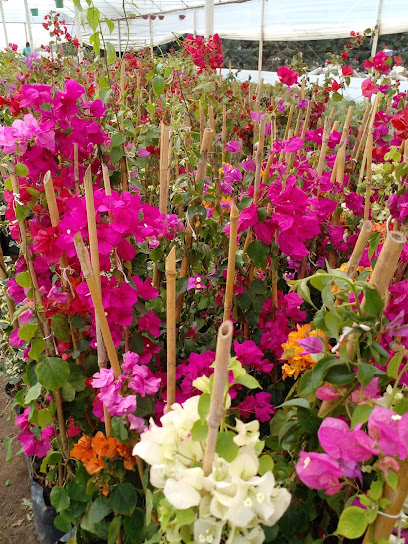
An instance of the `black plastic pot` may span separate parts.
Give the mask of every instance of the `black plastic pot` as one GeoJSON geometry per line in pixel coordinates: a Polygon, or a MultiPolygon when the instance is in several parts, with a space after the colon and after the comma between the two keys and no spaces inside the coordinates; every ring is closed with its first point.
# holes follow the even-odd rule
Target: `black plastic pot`
{"type": "MultiPolygon", "coordinates": [[[[68,533],[64,533],[57,529],[54,524],[54,520],[57,515],[57,513],[54,507],[46,504],[44,493],[44,490],[40,484],[33,479],[32,463],[33,459],[32,457],[26,456],[26,459],[31,481],[31,495],[33,510],[35,530],[37,539],[40,544],[60,544],[68,542],[69,539],[73,537],[75,533],[75,529],[73,529],[68,533]]],[[[34,463],[38,460],[34,457],[34,463]]]]}

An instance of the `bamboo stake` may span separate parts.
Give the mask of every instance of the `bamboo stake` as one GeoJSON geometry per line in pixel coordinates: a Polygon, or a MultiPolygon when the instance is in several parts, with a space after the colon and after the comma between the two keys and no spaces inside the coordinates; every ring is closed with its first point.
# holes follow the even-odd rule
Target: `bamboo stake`
{"type": "Polygon", "coordinates": [[[120,72],[120,101],[123,101],[124,97],[125,89],[125,67],[126,67],[124,59],[123,59],[121,63],[120,72]]]}
{"type": "Polygon", "coordinates": [[[200,129],[200,141],[203,142],[204,131],[206,122],[206,118],[204,112],[204,110],[200,99],[199,104],[199,109],[200,129]]]}
{"type": "Polygon", "coordinates": [[[229,248],[228,257],[227,278],[224,305],[224,311],[223,322],[229,321],[232,308],[233,289],[235,272],[235,262],[237,242],[237,224],[239,216],[239,211],[233,200],[231,206],[230,225],[229,248]]]}
{"type": "Polygon", "coordinates": [[[205,128],[201,146],[200,152],[202,156],[198,163],[196,175],[196,188],[205,176],[208,161],[209,157],[209,152],[213,136],[213,131],[209,128],[205,128]]]}
{"type": "Polygon", "coordinates": [[[353,153],[352,158],[354,160],[356,156],[365,131],[367,121],[368,121],[371,106],[370,103],[368,103],[365,110],[359,129],[359,130],[356,141],[354,145],[353,153]]]}
{"type": "Polygon", "coordinates": [[[300,97],[302,101],[305,97],[305,77],[302,77],[301,90],[300,97]]]}
{"type": "MultiPolygon", "coordinates": [[[[189,250],[191,249],[193,240],[192,235],[192,229],[190,225],[191,224],[187,224],[186,229],[186,234],[184,242],[184,248],[185,254],[182,259],[180,270],[180,278],[184,278],[187,276],[188,264],[189,261],[188,256],[189,250]]],[[[184,297],[184,293],[181,293],[177,299],[176,312],[176,322],[179,322],[181,312],[182,304],[184,297]]]]}
{"type": "Polygon", "coordinates": [[[324,122],[324,126],[322,140],[322,144],[320,152],[318,165],[317,170],[318,175],[321,176],[325,167],[326,161],[326,154],[329,140],[332,127],[332,120],[330,117],[326,117],[324,122]]]}
{"type": "Polygon", "coordinates": [[[400,232],[392,231],[387,234],[386,239],[373,272],[369,281],[369,285],[375,285],[380,294],[382,299],[384,299],[389,285],[394,275],[402,251],[406,242],[406,236],[400,232]]]}
{"type": "MultiPolygon", "coordinates": [[[[372,131],[376,114],[382,94],[379,91],[376,95],[370,114],[370,119],[367,125],[367,137],[361,168],[360,172],[359,183],[361,183],[364,176],[364,172],[367,159],[369,135],[372,131]]],[[[356,155],[355,160],[358,161],[359,155],[361,148],[356,155]]]]}
{"type": "Polygon", "coordinates": [[[79,170],[78,151],[78,144],[74,142],[74,174],[75,188],[78,193],[79,190],[79,170]]]}
{"type": "Polygon", "coordinates": [[[300,129],[300,123],[302,114],[302,110],[300,108],[299,110],[299,114],[296,123],[295,129],[294,136],[299,137],[300,129]]]}
{"type": "Polygon", "coordinates": [[[168,188],[167,181],[169,166],[169,152],[170,134],[170,130],[162,122],[161,127],[161,136],[160,159],[160,168],[159,172],[160,186],[160,192],[159,209],[161,214],[167,214],[168,198],[168,188]]]}
{"type": "MultiPolygon", "coordinates": [[[[91,166],[90,165],[85,172],[84,183],[88,227],[88,231],[92,269],[95,282],[100,300],[102,300],[100,273],[99,253],[97,235],[92,179],[91,166]]],[[[103,335],[99,319],[96,313],[95,318],[96,338],[97,356],[99,368],[107,368],[106,352],[103,335]]],[[[110,416],[104,405],[104,410],[106,433],[110,436],[111,425],[110,416]]]]}
{"type": "Polygon", "coordinates": [[[265,133],[266,117],[262,116],[260,123],[259,130],[259,138],[257,150],[255,159],[256,167],[254,185],[254,203],[258,204],[260,185],[262,170],[263,155],[264,151],[265,133]]]}
{"type": "Polygon", "coordinates": [[[209,104],[208,108],[208,112],[209,122],[210,127],[213,131],[215,134],[215,125],[214,110],[212,104],[209,104]]]}
{"type": "Polygon", "coordinates": [[[214,378],[209,415],[207,420],[208,424],[208,433],[204,458],[203,463],[203,468],[204,476],[208,476],[211,473],[219,427],[223,417],[224,407],[225,387],[228,375],[228,368],[233,332],[233,326],[230,320],[222,323],[218,331],[216,352],[214,378]]]}
{"type": "Polygon", "coordinates": [[[372,183],[372,158],[373,138],[373,134],[370,132],[367,139],[367,164],[366,187],[365,197],[364,214],[364,221],[367,221],[369,218],[370,206],[370,202],[372,183]]]}
{"type": "Polygon", "coordinates": [[[336,110],[336,106],[333,106],[330,113],[329,118],[333,121],[335,114],[336,110]]]}
{"type": "Polygon", "coordinates": [[[288,118],[287,122],[284,136],[284,140],[288,140],[288,136],[291,125],[294,109],[294,104],[291,104],[290,110],[289,111],[288,118]]]}
{"type": "Polygon", "coordinates": [[[389,484],[385,483],[383,494],[383,498],[388,499],[390,502],[384,511],[385,515],[378,514],[374,522],[373,533],[371,531],[371,527],[368,527],[362,544],[372,543],[377,544],[381,541],[388,541],[389,538],[400,515],[408,493],[408,463],[405,461],[397,460],[399,465],[399,469],[397,473],[398,477],[398,484],[396,489],[391,488],[389,484]]]}
{"type": "Polygon", "coordinates": [[[109,172],[107,166],[104,164],[102,164],[102,169],[104,185],[105,193],[108,197],[109,196],[112,194],[110,182],[109,172]]]}
{"type": "Polygon", "coordinates": [[[96,316],[99,322],[102,335],[106,348],[109,359],[115,378],[118,379],[121,374],[121,370],[111,334],[102,302],[96,277],[93,270],[88,252],[83,241],[81,233],[79,231],[74,237],[74,243],[83,274],[88,286],[94,306],[96,316]]]}
{"type": "Polygon", "coordinates": [[[222,145],[222,163],[226,162],[225,161],[225,155],[226,139],[227,135],[226,118],[226,106],[227,105],[223,104],[223,113],[222,132],[222,139],[221,137],[222,145]]]}
{"type": "MultiPolygon", "coordinates": [[[[24,254],[28,270],[30,275],[36,308],[38,316],[38,321],[45,345],[45,350],[47,357],[55,355],[54,347],[50,349],[48,343],[53,334],[47,318],[44,312],[43,302],[37,278],[27,240],[27,233],[25,220],[18,220],[20,230],[21,242],[21,247],[24,254]]],[[[68,442],[64,414],[63,415],[62,400],[59,388],[55,393],[55,401],[58,421],[62,445],[61,449],[64,457],[68,457],[68,442]]],[[[18,198],[20,194],[20,188],[18,180],[13,168],[11,175],[11,181],[14,195],[18,198]]]]}
{"type": "Polygon", "coordinates": [[[309,125],[310,120],[311,110],[313,104],[311,100],[309,100],[308,103],[306,112],[305,119],[302,129],[301,136],[300,136],[303,141],[305,139],[305,135],[309,125]]]}
{"type": "Polygon", "coordinates": [[[166,331],[167,337],[167,411],[169,411],[175,402],[176,378],[176,249],[174,245],[166,260],[166,313],[167,327],[166,331]]]}
{"type": "Polygon", "coordinates": [[[367,220],[363,224],[359,234],[358,238],[347,266],[346,273],[350,279],[354,279],[356,272],[360,262],[362,256],[372,231],[372,222],[367,220]]]}

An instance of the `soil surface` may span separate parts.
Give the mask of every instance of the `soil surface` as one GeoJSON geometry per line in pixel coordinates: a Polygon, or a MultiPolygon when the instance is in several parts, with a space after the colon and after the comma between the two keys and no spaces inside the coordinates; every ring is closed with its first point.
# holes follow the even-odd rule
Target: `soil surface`
{"type": "Polygon", "coordinates": [[[11,408],[11,404],[4,391],[6,380],[0,376],[0,513],[0,544],[38,544],[35,534],[34,524],[32,518],[33,514],[31,504],[29,478],[25,455],[15,456],[20,449],[20,444],[17,439],[13,440],[12,449],[13,454],[11,463],[6,463],[6,448],[3,438],[16,436],[16,427],[9,419],[11,408]]]}

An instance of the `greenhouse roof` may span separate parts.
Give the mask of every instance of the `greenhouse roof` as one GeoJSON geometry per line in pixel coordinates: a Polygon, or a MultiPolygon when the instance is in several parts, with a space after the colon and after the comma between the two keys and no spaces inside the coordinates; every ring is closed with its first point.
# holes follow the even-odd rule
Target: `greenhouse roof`
{"type": "MultiPolygon", "coordinates": [[[[342,0],[340,8],[338,0],[291,0],[284,2],[277,0],[214,0],[214,30],[221,38],[259,40],[262,32],[264,41],[297,40],[312,40],[348,37],[352,30],[362,32],[379,24],[381,34],[408,32],[408,11],[406,7],[407,0],[342,0]],[[262,6],[264,6],[264,21],[262,26],[262,6]]],[[[129,47],[140,47],[144,45],[159,45],[170,41],[177,35],[190,33],[200,35],[205,34],[205,0],[124,0],[129,21],[129,47]]],[[[124,50],[128,36],[121,0],[94,0],[93,4],[100,10],[102,16],[115,21],[115,27],[111,35],[105,25],[104,30],[117,50],[124,50]]],[[[21,46],[24,41],[24,24],[27,20],[23,0],[1,0],[8,31],[8,40],[17,42],[21,46]],[[18,38],[18,26],[23,33],[23,38],[18,38]]],[[[52,9],[56,10],[54,0],[26,0],[30,10],[37,7],[38,15],[28,14],[32,25],[34,46],[48,43],[49,35],[42,27],[44,16],[52,9]]],[[[64,0],[64,7],[57,9],[67,23],[70,33],[76,34],[74,23],[75,11],[73,0],[64,0]]],[[[87,43],[92,32],[86,24],[82,29],[82,40],[87,43]]],[[[0,47],[5,43],[4,32],[1,33],[0,47]]]]}

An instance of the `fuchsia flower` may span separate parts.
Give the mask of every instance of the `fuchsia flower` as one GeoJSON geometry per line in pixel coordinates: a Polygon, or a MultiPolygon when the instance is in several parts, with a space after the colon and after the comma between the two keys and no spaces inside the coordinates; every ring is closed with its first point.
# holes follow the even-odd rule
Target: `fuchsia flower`
{"type": "Polygon", "coordinates": [[[371,97],[371,96],[379,91],[379,88],[373,83],[371,79],[366,79],[362,84],[362,92],[363,96],[367,97],[371,97]]]}
{"type": "Polygon", "coordinates": [[[145,330],[151,334],[151,335],[156,337],[160,336],[160,327],[161,321],[151,309],[145,315],[139,318],[138,323],[138,328],[141,330],[145,330]]]}
{"type": "Polygon", "coordinates": [[[339,461],[354,461],[359,462],[368,460],[371,456],[380,453],[375,447],[374,441],[364,431],[360,430],[362,425],[358,425],[355,429],[351,430],[346,422],[336,418],[326,417],[320,426],[318,433],[318,437],[321,445],[327,454],[339,461]]]}
{"type": "Polygon", "coordinates": [[[315,489],[324,489],[327,495],[334,495],[342,489],[343,485],[340,481],[343,473],[338,462],[333,459],[328,455],[319,453],[301,451],[299,459],[296,465],[296,471],[301,481],[308,487],[315,489]]]}
{"type": "Polygon", "coordinates": [[[202,280],[202,276],[195,273],[194,277],[192,277],[188,278],[187,286],[187,290],[195,289],[196,290],[203,290],[205,286],[203,285],[202,280]]]}
{"type": "Polygon", "coordinates": [[[304,141],[300,138],[299,138],[295,136],[288,140],[281,143],[283,144],[282,151],[285,153],[292,153],[296,152],[304,146],[304,141]]]}
{"type": "Polygon", "coordinates": [[[312,354],[321,353],[325,351],[325,347],[323,342],[320,338],[316,336],[317,337],[308,337],[304,339],[296,339],[297,343],[303,347],[305,351],[299,355],[307,355],[312,354]]]}
{"type": "Polygon", "coordinates": [[[31,408],[27,407],[21,415],[16,418],[15,423],[22,431],[17,437],[17,438],[23,446],[25,455],[32,456],[36,456],[44,459],[51,448],[51,438],[56,435],[54,427],[50,425],[41,430],[30,423],[28,420],[31,408]]]}
{"type": "Polygon", "coordinates": [[[383,453],[390,456],[395,456],[404,461],[408,455],[408,412],[402,416],[387,408],[376,406],[371,413],[368,422],[368,433],[375,441],[383,453]]]}
{"type": "Polygon", "coordinates": [[[258,348],[253,340],[248,340],[240,344],[236,340],[234,343],[234,349],[236,356],[236,358],[240,361],[242,365],[251,366],[262,372],[270,372],[273,367],[273,363],[266,359],[263,359],[264,353],[258,348]]]}
{"type": "Polygon", "coordinates": [[[277,74],[281,82],[281,83],[285,84],[289,86],[296,84],[298,81],[299,74],[293,70],[286,66],[282,66],[284,67],[279,67],[277,74]]]}
{"type": "Polygon", "coordinates": [[[230,140],[230,141],[226,146],[224,149],[225,151],[229,151],[234,154],[236,154],[241,153],[242,149],[242,146],[240,142],[234,140],[230,140]]]}
{"type": "Polygon", "coordinates": [[[260,422],[266,422],[270,420],[272,416],[275,412],[274,407],[271,403],[272,396],[269,393],[263,392],[257,394],[254,396],[249,396],[242,402],[237,406],[237,408],[244,419],[250,418],[253,414],[260,422]]]}

